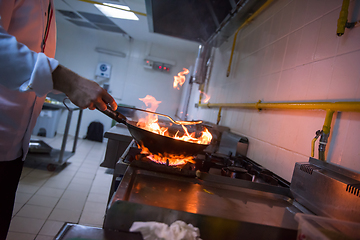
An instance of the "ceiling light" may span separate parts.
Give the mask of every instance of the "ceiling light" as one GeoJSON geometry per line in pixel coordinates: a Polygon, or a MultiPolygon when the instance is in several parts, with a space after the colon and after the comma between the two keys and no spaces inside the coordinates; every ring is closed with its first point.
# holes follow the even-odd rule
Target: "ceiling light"
{"type": "Polygon", "coordinates": [[[103,3],[103,5],[98,4],[94,4],[104,15],[108,17],[124,19],[133,20],[139,20],[139,19],[133,12],[125,11],[126,10],[130,10],[130,8],[126,6],[120,5],[115,4],[103,3]],[[125,10],[120,10],[123,9],[125,10]]]}

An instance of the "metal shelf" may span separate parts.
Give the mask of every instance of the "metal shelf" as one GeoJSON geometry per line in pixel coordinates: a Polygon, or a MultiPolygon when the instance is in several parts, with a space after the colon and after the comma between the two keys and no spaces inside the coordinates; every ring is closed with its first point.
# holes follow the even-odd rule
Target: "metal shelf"
{"type": "Polygon", "coordinates": [[[75,154],[79,131],[83,110],[80,108],[72,104],[67,104],[68,108],[61,104],[55,104],[44,102],[44,106],[53,108],[64,109],[68,109],[68,114],[66,123],[62,142],[61,149],[52,149],[50,153],[31,153],[29,152],[26,158],[26,161],[39,162],[48,163],[48,170],[51,171],[55,170],[56,166],[60,166],[64,164],[69,158],[75,154]],[[75,135],[72,151],[65,151],[72,115],[75,110],[79,110],[79,114],[77,122],[76,130],[75,135]]]}

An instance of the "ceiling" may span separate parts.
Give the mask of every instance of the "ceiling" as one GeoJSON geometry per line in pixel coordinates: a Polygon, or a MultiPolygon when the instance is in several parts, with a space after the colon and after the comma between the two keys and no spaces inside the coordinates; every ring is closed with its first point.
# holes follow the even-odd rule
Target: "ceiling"
{"type": "MultiPolygon", "coordinates": [[[[198,43],[190,41],[155,33],[149,31],[148,17],[137,14],[139,21],[120,19],[112,18],[108,18],[104,15],[92,4],[76,0],[54,0],[55,5],[57,22],[61,22],[63,24],[75,24],[77,27],[82,28],[92,29],[95,31],[108,31],[117,33],[121,36],[129,39],[131,38],[138,40],[150,42],[185,50],[197,51],[198,43]]],[[[105,2],[110,3],[129,6],[131,10],[143,13],[146,13],[145,0],[114,0],[105,2]]],[[[101,3],[105,1],[97,1],[101,3]]]]}

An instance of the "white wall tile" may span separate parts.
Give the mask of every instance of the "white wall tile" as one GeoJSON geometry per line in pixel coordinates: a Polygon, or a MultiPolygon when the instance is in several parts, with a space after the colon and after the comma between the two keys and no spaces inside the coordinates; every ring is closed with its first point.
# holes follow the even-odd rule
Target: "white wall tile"
{"type": "Polygon", "coordinates": [[[296,30],[301,27],[306,23],[308,22],[305,17],[307,16],[305,15],[308,4],[308,2],[312,2],[311,1],[305,0],[294,0],[295,4],[294,10],[293,13],[292,21],[291,25],[291,29],[296,30]]]}
{"type": "Polygon", "coordinates": [[[292,68],[296,66],[296,60],[299,49],[301,37],[302,35],[302,29],[300,29],[290,34],[287,38],[287,42],[284,60],[283,67],[283,69],[287,69],[292,68]]]}
{"type": "Polygon", "coordinates": [[[306,11],[305,15],[305,19],[310,22],[320,17],[323,13],[324,9],[324,5],[326,5],[323,0],[311,0],[308,5],[306,11]]]}
{"type": "Polygon", "coordinates": [[[329,87],[329,83],[331,80],[331,78],[333,70],[333,66],[335,58],[328,58],[330,59],[325,59],[321,61],[314,62],[311,66],[310,74],[307,91],[305,100],[327,99],[328,91],[329,87]]]}
{"type": "Polygon", "coordinates": [[[274,45],[275,44],[271,44],[265,47],[264,57],[263,64],[263,65],[261,69],[261,73],[262,75],[266,75],[272,73],[272,68],[271,70],[272,65],[272,61],[274,56],[274,50],[275,52],[274,45]]]}
{"type": "Polygon", "coordinates": [[[283,37],[285,35],[289,34],[291,24],[294,10],[295,5],[295,1],[287,1],[286,5],[284,7],[279,14],[281,14],[282,18],[281,19],[279,32],[278,37],[279,38],[283,37]]]}
{"type": "MultiPolygon", "coordinates": [[[[296,153],[302,154],[306,156],[311,156],[311,141],[315,136],[317,130],[321,130],[324,123],[325,118],[326,114],[325,111],[308,111],[302,110],[304,111],[299,111],[298,121],[300,124],[294,127],[301,129],[295,137],[295,140],[293,148],[296,153]]],[[[315,146],[315,155],[317,158],[317,152],[318,140],[315,146]]]]}
{"type": "Polygon", "coordinates": [[[282,67],[284,59],[284,55],[286,47],[287,39],[288,38],[282,38],[280,39],[274,43],[274,54],[273,58],[271,62],[271,69],[270,73],[272,73],[280,71],[282,67]]]}
{"type": "Polygon", "coordinates": [[[279,13],[274,15],[262,25],[266,25],[268,23],[271,27],[270,31],[268,34],[268,38],[264,40],[266,40],[267,44],[270,44],[277,40],[278,38],[281,25],[281,20],[282,16],[281,13],[279,13]]]}
{"type": "Polygon", "coordinates": [[[304,64],[306,64],[314,60],[314,53],[316,49],[319,32],[321,24],[321,20],[317,20],[305,26],[302,31],[301,40],[299,46],[299,50],[297,54],[296,61],[296,65],[298,66],[304,64]]]}
{"type": "Polygon", "coordinates": [[[273,20],[272,18],[267,21],[263,22],[259,28],[260,28],[261,34],[259,37],[259,48],[262,48],[267,45],[273,41],[274,41],[274,38],[271,36],[273,35],[271,29],[272,31],[273,20]]]}
{"type": "Polygon", "coordinates": [[[308,65],[304,65],[296,67],[293,73],[291,84],[291,87],[289,91],[290,93],[289,98],[286,100],[291,101],[301,101],[305,99],[306,99],[306,93],[310,83],[310,76],[311,64],[306,64],[308,65]]]}
{"type": "MultiPolygon", "coordinates": [[[[351,113],[345,112],[341,112],[333,115],[333,119],[331,127],[331,131],[326,150],[326,158],[328,162],[334,163],[339,165],[343,165],[344,160],[343,155],[345,151],[347,135],[355,133],[350,128],[350,122],[349,120],[351,113]]],[[[356,147],[350,150],[355,154],[358,152],[356,147]]],[[[344,161],[354,161],[354,159],[347,159],[344,161]]]]}
{"type": "Polygon", "coordinates": [[[263,80],[264,84],[264,85],[259,87],[264,88],[263,94],[259,96],[263,99],[260,99],[265,102],[271,102],[276,100],[276,94],[280,78],[280,73],[275,73],[267,75],[263,80]]]}
{"type": "Polygon", "coordinates": [[[282,72],[279,82],[276,94],[276,101],[288,101],[288,100],[290,97],[291,92],[290,92],[292,84],[294,78],[293,77],[296,70],[297,69],[291,68],[293,69],[289,69],[282,72]]]}
{"type": "MultiPolygon", "coordinates": [[[[360,51],[359,36],[360,28],[347,29],[342,37],[336,37],[336,26],[342,0],[316,0],[312,1],[296,0],[280,0],[272,4],[239,34],[235,55],[240,59],[232,68],[231,77],[227,78],[223,74],[227,68],[228,58],[230,54],[231,42],[226,43],[217,50],[216,63],[213,70],[214,74],[210,80],[210,90],[216,96],[217,92],[225,92],[228,96],[223,99],[229,102],[256,102],[260,99],[265,102],[312,101],[348,101],[360,99],[360,51]],[[282,67],[278,68],[282,53],[284,47],[282,67]],[[275,25],[280,20],[279,27],[275,25]],[[230,82],[235,84],[225,84],[230,82]]],[[[278,110],[264,110],[259,113],[255,110],[243,109],[233,109],[226,117],[226,123],[231,129],[248,137],[250,141],[249,154],[265,166],[273,170],[285,159],[292,159],[277,170],[285,178],[290,181],[295,161],[307,161],[311,153],[311,141],[315,136],[315,132],[323,127],[326,112],[322,110],[315,111],[301,110],[286,111],[278,110]]],[[[357,161],[359,154],[359,137],[353,132],[358,131],[360,121],[356,113],[343,112],[334,115],[331,134],[327,150],[328,161],[360,172],[360,167],[357,161]]],[[[198,116],[207,120],[216,121],[217,109],[195,109],[198,116]]],[[[355,1],[351,1],[349,12],[349,19],[355,18],[359,19],[358,14],[354,9],[355,1]]],[[[318,140],[315,147],[315,157],[317,157],[318,140]]],[[[218,99],[216,97],[209,101],[216,103],[218,99]]]]}
{"type": "Polygon", "coordinates": [[[321,18],[321,26],[319,32],[319,37],[317,43],[314,59],[315,60],[323,59],[325,58],[332,57],[336,54],[338,46],[340,40],[338,36],[336,35],[336,31],[337,21],[339,16],[339,12],[338,9],[333,11],[321,18]]]}
{"type": "Polygon", "coordinates": [[[328,99],[354,99],[358,88],[360,83],[360,70],[359,66],[360,58],[360,50],[342,55],[336,57],[334,64],[334,68],[332,78],[330,84],[328,95],[328,99]]]}

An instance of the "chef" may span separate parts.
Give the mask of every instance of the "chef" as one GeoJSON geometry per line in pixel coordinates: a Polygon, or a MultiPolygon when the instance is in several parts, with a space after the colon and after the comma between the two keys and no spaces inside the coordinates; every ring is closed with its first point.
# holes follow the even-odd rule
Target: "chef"
{"type": "Polygon", "coordinates": [[[116,110],[117,105],[113,98],[102,88],[96,83],[80,76],[61,65],[54,59],[56,40],[55,14],[53,0],[0,0],[0,240],[5,240],[6,238],[11,219],[15,195],[21,173],[24,160],[27,154],[31,133],[42,107],[46,94],[52,91],[64,92],[72,102],[82,108],[88,108],[92,110],[96,107],[104,111],[107,105],[116,110]]]}

